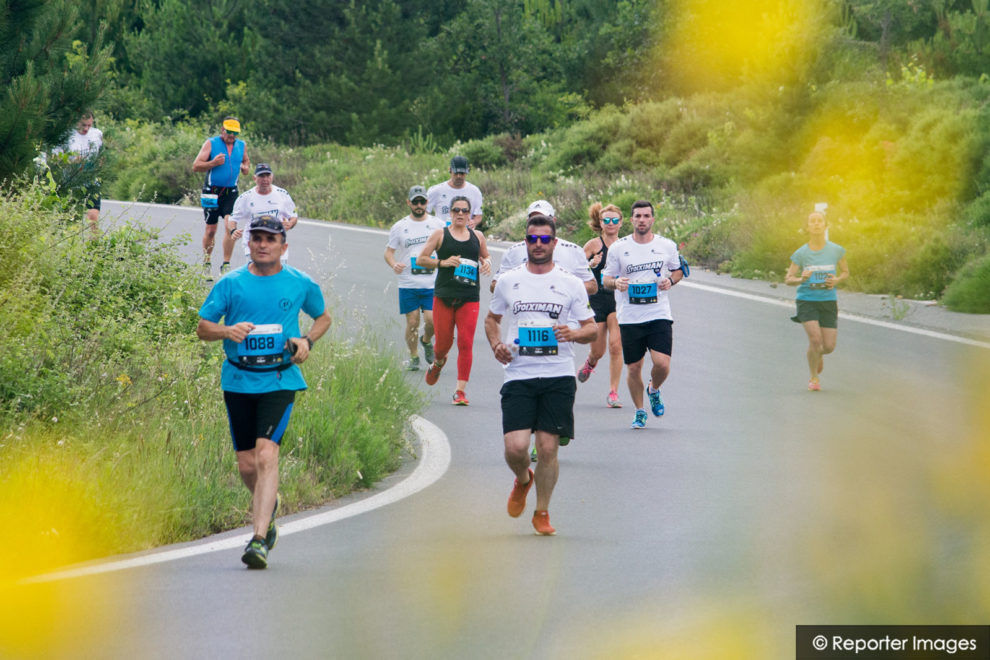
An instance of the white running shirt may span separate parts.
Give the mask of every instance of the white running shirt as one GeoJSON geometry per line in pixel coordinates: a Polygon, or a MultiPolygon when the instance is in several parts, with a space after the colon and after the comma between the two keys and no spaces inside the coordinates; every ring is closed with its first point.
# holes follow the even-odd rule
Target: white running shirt
{"type": "MultiPolygon", "coordinates": [[[[243,231],[242,240],[245,254],[249,259],[250,224],[254,219],[264,215],[270,215],[283,223],[297,215],[296,207],[289,193],[284,189],[273,186],[271,192],[266,195],[259,194],[256,186],[237,196],[231,217],[243,231]]],[[[286,262],[288,258],[288,249],[282,257],[282,261],[286,262]]]]}
{"type": "Polygon", "coordinates": [[[440,218],[446,226],[450,224],[450,215],[451,201],[454,197],[461,196],[467,197],[471,204],[470,216],[481,215],[483,198],[480,189],[467,181],[461,189],[454,188],[449,185],[449,181],[445,181],[429,188],[427,192],[427,212],[440,218]]]}
{"type": "Polygon", "coordinates": [[[85,158],[96,155],[102,147],[103,143],[103,135],[101,130],[92,126],[85,135],[81,134],[77,129],[73,129],[69,135],[67,142],[63,145],[52,150],[52,154],[62,153],[64,152],[78,155],[85,158]]]}
{"type": "Polygon", "coordinates": [[[413,260],[420,254],[423,245],[434,231],[445,228],[443,221],[427,213],[422,220],[414,220],[410,214],[394,224],[390,230],[387,246],[395,250],[394,257],[397,262],[405,264],[406,268],[398,275],[398,287],[412,289],[430,289],[434,288],[436,273],[435,269],[425,273],[412,273],[413,260]]]}
{"type": "Polygon", "coordinates": [[[513,269],[498,280],[490,302],[490,311],[502,317],[503,342],[511,348],[519,347],[520,353],[513,350],[514,358],[504,369],[504,381],[571,376],[575,374],[573,343],[569,342],[557,342],[553,334],[552,326],[574,324],[594,317],[584,285],[556,263],[550,272],[543,274],[533,274],[525,267],[513,269]],[[525,345],[533,352],[544,352],[550,345],[556,345],[557,355],[523,355],[525,345]]]}
{"type": "Polygon", "coordinates": [[[659,290],[659,280],[669,276],[671,271],[680,270],[680,262],[676,244],[670,240],[655,234],[651,242],[644,244],[637,243],[630,234],[618,240],[609,248],[603,276],[628,277],[631,285],[627,291],[614,291],[618,324],[636,324],[656,320],[672,320],[668,291],[659,290]],[[630,303],[631,296],[644,301],[656,298],[656,302],[630,303]],[[651,285],[656,287],[655,292],[651,290],[651,285]],[[644,294],[638,297],[637,293],[644,294]]]}
{"type": "MultiPolygon", "coordinates": [[[[558,238],[553,255],[553,262],[585,283],[595,279],[587,260],[583,248],[572,242],[558,238]]],[[[507,249],[493,278],[497,281],[503,274],[529,261],[526,241],[520,241],[507,249]]]]}

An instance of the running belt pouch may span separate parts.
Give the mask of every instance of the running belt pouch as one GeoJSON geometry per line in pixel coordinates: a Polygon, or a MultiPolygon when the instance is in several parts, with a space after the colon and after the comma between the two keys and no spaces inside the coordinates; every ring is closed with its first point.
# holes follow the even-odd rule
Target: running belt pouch
{"type": "Polygon", "coordinates": [[[201,192],[201,207],[205,209],[213,209],[218,208],[218,194],[215,193],[213,187],[209,185],[204,185],[201,192]]]}

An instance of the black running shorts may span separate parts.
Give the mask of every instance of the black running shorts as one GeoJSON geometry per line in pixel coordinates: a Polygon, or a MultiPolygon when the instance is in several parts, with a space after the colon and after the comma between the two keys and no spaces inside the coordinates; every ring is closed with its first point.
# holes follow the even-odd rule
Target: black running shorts
{"type": "Polygon", "coordinates": [[[249,394],[224,391],[224,400],[227,408],[229,424],[235,450],[242,451],[254,449],[258,438],[267,438],[279,445],[288,423],[296,392],[292,390],[279,390],[260,394],[249,394]]]}
{"type": "Polygon", "coordinates": [[[238,189],[235,187],[224,187],[214,186],[210,188],[213,193],[218,195],[216,208],[204,208],[204,218],[207,225],[216,225],[220,219],[232,214],[233,208],[238,195],[238,189]]]}
{"type": "Polygon", "coordinates": [[[672,348],[672,320],[661,319],[635,324],[619,324],[624,364],[633,364],[643,359],[648,349],[671,356],[672,348]]]}
{"type": "Polygon", "coordinates": [[[838,311],[837,310],[837,301],[811,301],[798,299],[796,302],[797,314],[791,318],[794,322],[803,323],[809,321],[817,321],[822,328],[837,328],[838,311]]]}
{"type": "Polygon", "coordinates": [[[519,430],[542,431],[562,437],[570,438],[574,437],[574,422],[573,409],[576,391],[576,380],[574,376],[562,376],[558,377],[515,380],[504,383],[500,391],[501,401],[503,434],[519,430]]]}

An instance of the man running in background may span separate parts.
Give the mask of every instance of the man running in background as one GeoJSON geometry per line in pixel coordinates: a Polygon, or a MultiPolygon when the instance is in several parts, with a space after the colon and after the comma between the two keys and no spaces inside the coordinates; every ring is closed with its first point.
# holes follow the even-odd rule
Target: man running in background
{"type": "Polygon", "coordinates": [[[527,495],[535,481],[537,498],[532,524],[538,535],[553,535],[556,531],[550,522],[548,508],[559,473],[557,450],[560,438],[574,436],[573,408],[576,389],[573,343],[591,343],[598,333],[586,292],[580,281],[553,262],[556,243],[555,225],[549,217],[538,213],[528,220],[526,231],[528,258],[525,265],[508,272],[497,282],[485,324],[486,336],[498,361],[505,365],[501,404],[505,460],[516,477],[507,505],[508,515],[518,518],[525,509],[527,495]],[[538,459],[536,470],[530,469],[529,445],[531,435],[535,435],[538,459]],[[508,318],[504,334],[501,325],[503,317],[508,318]]]}
{"type": "Polygon", "coordinates": [[[88,111],[83,113],[76,127],[71,131],[65,144],[53,150],[52,154],[65,153],[72,164],[72,171],[85,180],[80,189],[85,203],[85,215],[91,234],[95,238],[99,235],[98,220],[101,207],[101,183],[98,176],[87,181],[84,172],[98,168],[98,160],[103,148],[103,132],[94,126],[95,119],[92,112],[88,111]]]}
{"type": "Polygon", "coordinates": [[[468,226],[473,229],[481,222],[483,197],[478,187],[466,181],[466,175],[469,170],[468,160],[462,156],[454,156],[450,162],[450,180],[431,186],[427,193],[428,200],[427,211],[443,220],[446,225],[451,225],[451,216],[450,211],[454,197],[461,196],[466,197],[470,203],[472,214],[468,221],[468,226]]]}
{"type": "MultiPolygon", "coordinates": [[[[246,230],[254,219],[267,215],[281,222],[286,231],[291,230],[298,223],[298,216],[295,204],[288,192],[284,189],[273,185],[273,175],[271,167],[266,163],[260,163],[255,167],[254,180],[257,185],[236,198],[231,216],[225,219],[226,232],[223,237],[224,260],[220,271],[222,276],[229,268],[236,239],[242,238],[246,258],[250,255],[249,234],[246,230]]],[[[288,249],[281,257],[284,264],[288,259],[288,249]]]]}
{"type": "Polygon", "coordinates": [[[250,170],[250,162],[244,141],[238,138],[241,131],[241,124],[236,118],[228,116],[223,120],[220,135],[209,139],[203,144],[192,165],[193,172],[207,172],[200,199],[206,225],[202,243],[205,256],[204,270],[207,280],[212,280],[211,265],[217,227],[220,218],[225,218],[231,214],[238,194],[237,183],[240,174],[247,174],[250,170]]]}
{"type": "MultiPolygon", "coordinates": [[[[553,252],[554,262],[558,264],[565,270],[574,275],[583,282],[589,296],[598,291],[598,284],[581,247],[574,243],[561,238],[555,238],[555,248],[553,252]]],[[[514,244],[507,249],[503,257],[490,285],[490,290],[494,291],[498,279],[504,274],[527,261],[528,257],[528,243],[523,240],[514,244]]],[[[530,205],[527,210],[527,219],[540,214],[547,216],[556,226],[557,220],[554,207],[547,200],[537,200],[530,205]]]]}
{"type": "Polygon", "coordinates": [[[433,313],[433,301],[436,270],[417,264],[417,254],[433,233],[444,228],[444,222],[426,212],[427,199],[425,187],[416,185],[410,188],[406,199],[410,212],[391,227],[384,255],[385,261],[398,277],[399,310],[406,318],[405,338],[410,357],[404,364],[409,371],[419,370],[418,346],[422,346],[426,364],[431,365],[434,359],[432,339],[434,334],[433,313]],[[421,314],[423,319],[423,333],[420,339],[419,328],[421,314]]]}
{"type": "Polygon", "coordinates": [[[616,291],[616,312],[620,330],[624,362],[627,366],[627,384],[637,411],[630,428],[645,429],[647,415],[643,406],[644,392],[642,370],[645,354],[649,352],[652,364],[650,383],[646,388],[653,415],[663,416],[665,408],[659,389],[669,374],[672,348],[672,319],[668,291],[683,277],[676,243],[652,232],[655,220],[653,205],[647,201],[637,201],[632,206],[631,222],[633,233],[617,240],[608,251],[606,266],[602,272],[604,288],[616,291]]]}

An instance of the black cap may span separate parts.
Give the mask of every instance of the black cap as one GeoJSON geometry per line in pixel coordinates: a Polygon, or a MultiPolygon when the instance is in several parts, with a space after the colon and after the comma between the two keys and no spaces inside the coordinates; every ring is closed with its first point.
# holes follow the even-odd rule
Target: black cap
{"type": "Polygon", "coordinates": [[[262,215],[253,219],[249,227],[249,231],[260,231],[270,233],[281,233],[285,238],[286,234],[285,229],[281,221],[270,215],[262,215]]]}
{"type": "Polygon", "coordinates": [[[263,174],[271,174],[272,172],[271,168],[270,168],[269,164],[265,163],[257,163],[254,174],[256,176],[263,174]]]}
{"type": "Polygon", "coordinates": [[[454,173],[467,173],[469,170],[468,160],[463,156],[454,156],[450,162],[450,171],[454,173]]]}

